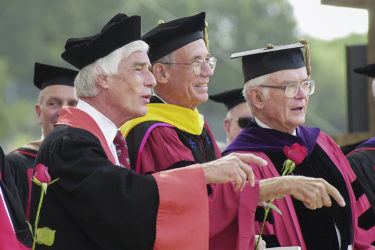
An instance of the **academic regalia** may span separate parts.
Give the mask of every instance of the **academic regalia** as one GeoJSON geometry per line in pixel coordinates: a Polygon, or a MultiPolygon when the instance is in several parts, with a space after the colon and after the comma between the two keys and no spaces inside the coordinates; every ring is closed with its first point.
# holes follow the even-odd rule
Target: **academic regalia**
{"type": "MultiPolygon", "coordinates": [[[[25,146],[17,149],[9,153],[6,158],[10,166],[10,170],[15,181],[16,186],[18,190],[22,203],[22,204],[26,217],[29,218],[29,207],[31,190],[32,180],[32,175],[33,175],[35,159],[37,154],[37,150],[35,148],[31,148],[26,145],[25,146]]],[[[40,141],[38,147],[39,147],[41,142],[40,141]]]]}
{"type": "Polygon", "coordinates": [[[10,168],[4,156],[2,149],[0,147],[0,191],[2,194],[0,198],[0,249],[30,249],[32,241],[31,237],[31,233],[27,225],[25,216],[22,208],[22,204],[18,194],[18,191],[10,172],[10,168]]]}
{"type": "MultiPolygon", "coordinates": [[[[38,153],[36,164],[41,163],[48,167],[52,180],[59,178],[56,182],[49,186],[41,209],[39,227],[47,226],[56,231],[53,249],[167,249],[192,247],[198,249],[206,249],[208,242],[208,222],[207,199],[205,188],[205,178],[200,167],[195,167],[159,174],[144,176],[137,175],[133,171],[114,165],[114,159],[98,126],[93,119],[84,112],[72,107],[67,107],[62,109],[57,126],[45,139],[38,153]],[[187,218],[200,226],[202,230],[193,231],[187,223],[187,218]],[[200,200],[199,204],[193,204],[196,199],[200,200]]],[[[31,219],[34,221],[39,198],[40,187],[34,185],[32,190],[31,219]]],[[[38,245],[38,249],[44,249],[46,246],[38,245]]]]}
{"type": "Polygon", "coordinates": [[[362,143],[356,147],[353,151],[349,152],[346,156],[353,170],[358,177],[358,181],[361,185],[362,188],[365,192],[368,198],[375,215],[375,167],[374,169],[375,163],[375,137],[371,137],[368,141],[362,143]]]}
{"type": "MultiPolygon", "coordinates": [[[[138,173],[145,174],[157,172],[173,168],[178,168],[190,164],[206,162],[220,157],[220,153],[209,127],[197,110],[193,111],[187,108],[163,103],[157,98],[153,96],[152,103],[148,105],[148,112],[146,116],[132,120],[122,126],[122,131],[126,138],[129,150],[131,166],[138,173]]],[[[235,191],[232,183],[224,184],[208,185],[209,194],[210,236],[210,249],[216,250],[225,249],[250,249],[254,244],[254,232],[253,223],[259,190],[259,182],[253,188],[248,185],[242,192],[235,191]]]]}
{"type": "MultiPolygon", "coordinates": [[[[254,121],[248,128],[244,129],[223,154],[227,154],[231,152],[248,152],[256,154],[269,162],[267,168],[251,164],[255,175],[258,180],[280,176],[283,163],[286,159],[282,149],[285,145],[290,146],[296,142],[308,148],[308,155],[302,163],[296,166],[293,174],[322,178],[337,188],[346,201],[346,207],[342,208],[332,199],[332,207],[313,210],[309,210],[299,201],[289,196],[276,200],[272,203],[281,210],[282,216],[274,211],[270,212],[263,234],[267,247],[278,246],[290,246],[297,245],[305,249],[338,249],[338,243],[334,224],[341,234],[341,249],[345,249],[354,242],[353,249],[367,249],[375,240],[375,218],[371,212],[368,200],[340,149],[330,137],[318,129],[301,126],[297,127],[297,136],[290,135],[276,130],[258,127],[254,121]]],[[[264,213],[263,207],[258,207],[256,218],[256,233],[259,233],[264,213]]]]}

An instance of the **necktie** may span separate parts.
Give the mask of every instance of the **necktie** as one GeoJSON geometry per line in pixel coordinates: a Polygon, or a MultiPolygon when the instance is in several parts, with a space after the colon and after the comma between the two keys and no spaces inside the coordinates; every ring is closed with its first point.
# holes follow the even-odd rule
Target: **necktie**
{"type": "Polygon", "coordinates": [[[122,136],[121,131],[118,131],[116,135],[114,140],[114,144],[116,148],[116,152],[120,163],[120,166],[130,168],[130,163],[128,154],[128,150],[125,138],[122,136]]]}

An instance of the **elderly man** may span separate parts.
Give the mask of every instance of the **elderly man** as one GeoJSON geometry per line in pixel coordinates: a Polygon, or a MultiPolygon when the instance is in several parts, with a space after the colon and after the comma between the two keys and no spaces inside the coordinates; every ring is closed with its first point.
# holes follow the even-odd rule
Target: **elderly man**
{"type": "MultiPolygon", "coordinates": [[[[375,214],[375,168],[374,170],[375,162],[375,137],[373,137],[368,140],[364,142],[359,145],[352,151],[346,155],[349,162],[353,170],[357,174],[358,180],[366,194],[371,204],[371,206],[375,214]]],[[[366,66],[354,69],[355,72],[372,78],[372,92],[375,97],[375,63],[366,66]]]]}
{"type": "Polygon", "coordinates": [[[208,99],[214,100],[213,101],[225,104],[228,111],[224,120],[224,125],[225,131],[227,138],[227,145],[229,145],[234,139],[247,125],[252,117],[251,112],[242,93],[242,89],[235,89],[233,90],[227,91],[214,95],[210,95],[208,99]]]}
{"type": "Polygon", "coordinates": [[[37,104],[35,105],[35,109],[38,120],[42,128],[42,136],[40,140],[30,142],[22,147],[15,150],[6,155],[6,158],[10,165],[10,169],[15,180],[26,216],[29,217],[29,206],[31,190],[31,182],[35,159],[38,151],[43,140],[53,128],[57,121],[60,111],[63,106],[75,106],[77,102],[73,92],[74,79],[78,72],[74,70],[40,63],[35,63],[34,70],[34,84],[40,91],[37,104]]]}
{"type": "MultiPolygon", "coordinates": [[[[143,36],[144,40],[150,44],[150,59],[153,64],[152,70],[157,82],[154,88],[155,95],[151,99],[146,116],[132,120],[122,127],[128,143],[131,167],[139,173],[146,174],[184,166],[195,163],[208,162],[221,156],[208,126],[196,109],[199,104],[208,100],[207,85],[215,67],[216,60],[210,56],[204,43],[202,31],[205,26],[205,13],[200,13],[194,16],[178,19],[161,24],[143,36]]],[[[254,231],[253,222],[257,203],[287,194],[291,194],[307,203],[313,202],[315,207],[315,200],[321,200],[323,196],[328,199],[320,203],[320,207],[330,204],[330,194],[342,204],[343,200],[339,193],[330,185],[315,179],[302,178],[294,176],[285,181],[287,185],[280,187],[284,180],[280,178],[265,180],[256,183],[254,187],[247,185],[242,192],[236,192],[231,184],[215,185],[208,186],[210,215],[210,249],[216,250],[225,249],[251,249],[254,245],[254,231]],[[316,185],[321,187],[321,193],[316,193],[311,198],[309,190],[316,185]]],[[[201,202],[196,199],[195,203],[201,202]]]]}
{"type": "MultiPolygon", "coordinates": [[[[56,180],[48,189],[40,214],[39,227],[48,227],[56,231],[53,249],[208,249],[208,201],[206,184],[234,181],[239,189],[243,189],[247,180],[254,184],[251,170],[245,162],[253,161],[262,165],[262,160],[250,154],[238,157],[234,155],[212,162],[146,176],[141,176],[130,170],[120,166],[121,155],[126,152],[124,147],[116,149],[114,142],[119,126],[128,120],[146,114],[151,92],[151,88],[155,86],[155,80],[149,69],[151,65],[147,55],[148,45],[140,39],[140,17],[118,14],[110,20],[98,34],[83,38],[72,38],[67,41],[62,57],[80,70],[76,78],[74,89],[79,100],[76,108],[68,107],[62,109],[57,125],[45,139],[37,155],[36,163],[47,166],[52,180],[56,180]]],[[[31,217],[34,221],[38,210],[39,189],[32,188],[31,217]]],[[[123,160],[123,166],[128,167],[123,160]]]]}
{"type": "MultiPolygon", "coordinates": [[[[268,161],[268,168],[263,168],[252,164],[256,177],[260,179],[266,179],[282,175],[284,170],[283,165],[287,158],[295,160],[297,165],[292,173],[298,175],[322,178],[336,187],[346,200],[347,207],[340,207],[334,201],[331,207],[317,210],[309,210],[305,208],[304,204],[293,197],[287,196],[282,199],[278,199],[273,203],[281,210],[282,216],[274,210],[267,220],[263,238],[267,242],[267,246],[289,246],[297,245],[305,249],[347,249],[352,245],[353,249],[369,249],[375,238],[375,221],[371,214],[367,197],[356,183],[356,177],[341,151],[332,139],[319,129],[302,126],[305,121],[305,117],[309,96],[314,93],[315,85],[314,81],[310,79],[301,49],[304,45],[299,43],[285,46],[271,46],[261,49],[233,54],[231,58],[242,57],[242,66],[245,83],[244,94],[255,118],[248,128],[244,129],[223,154],[236,151],[245,152],[252,152],[268,161]],[[302,156],[298,161],[294,156],[302,156]],[[286,147],[292,146],[290,152],[286,147]]],[[[263,208],[259,207],[256,219],[260,224],[263,219],[263,208]]],[[[316,188],[310,192],[319,192],[316,188]]]]}

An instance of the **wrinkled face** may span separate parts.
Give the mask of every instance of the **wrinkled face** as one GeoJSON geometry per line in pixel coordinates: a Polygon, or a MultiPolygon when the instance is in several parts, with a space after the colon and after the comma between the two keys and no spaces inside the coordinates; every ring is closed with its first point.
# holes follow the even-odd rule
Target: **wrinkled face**
{"type": "Polygon", "coordinates": [[[115,115],[121,114],[122,120],[120,125],[128,120],[138,117],[146,115],[147,111],[147,104],[149,103],[151,95],[151,88],[155,86],[156,82],[150,70],[151,65],[147,53],[143,51],[136,51],[121,61],[118,67],[118,73],[115,75],[109,76],[108,81],[109,83],[107,97],[107,101],[115,115]]]}
{"type": "MultiPolygon", "coordinates": [[[[283,89],[279,89],[269,88],[269,98],[265,102],[259,118],[264,123],[274,129],[287,133],[291,133],[300,125],[304,124],[307,107],[309,98],[305,92],[300,88],[296,96],[292,98],[285,97],[283,89]]],[[[304,67],[297,69],[283,70],[271,74],[267,85],[284,86],[290,82],[298,82],[300,83],[308,79],[306,68],[304,67]]]]}
{"type": "MultiPolygon", "coordinates": [[[[194,74],[191,63],[187,65],[177,64],[169,65],[167,72],[168,76],[168,86],[170,89],[169,103],[193,109],[202,103],[206,102],[208,99],[208,87],[209,77],[213,75],[213,72],[207,63],[206,63],[203,71],[198,76],[194,74]]],[[[173,63],[190,63],[197,59],[203,60],[209,57],[209,54],[203,40],[199,39],[186,45],[183,47],[173,52],[173,63]]]]}
{"type": "Polygon", "coordinates": [[[35,107],[38,118],[39,123],[42,127],[43,135],[44,137],[48,135],[53,128],[56,123],[60,113],[61,108],[64,106],[76,106],[77,101],[74,97],[74,91],[72,86],[60,85],[52,85],[43,89],[40,94],[40,101],[35,107]]]}
{"type": "Polygon", "coordinates": [[[252,117],[252,115],[249,107],[246,102],[237,105],[231,109],[228,113],[227,117],[224,122],[225,129],[227,137],[227,142],[228,144],[232,142],[235,138],[235,137],[244,129],[239,126],[238,119],[241,118],[248,118],[252,117]]]}

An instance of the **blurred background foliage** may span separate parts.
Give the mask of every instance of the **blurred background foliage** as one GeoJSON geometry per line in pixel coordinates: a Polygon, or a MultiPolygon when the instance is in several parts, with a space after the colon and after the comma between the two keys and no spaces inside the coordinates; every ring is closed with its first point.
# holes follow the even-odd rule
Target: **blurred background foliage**
{"type": "MultiPolygon", "coordinates": [[[[33,68],[35,62],[49,63],[65,67],[71,67],[60,58],[67,38],[88,36],[98,32],[111,17],[120,12],[130,15],[136,14],[142,16],[142,29],[144,33],[155,26],[158,20],[162,19],[166,21],[206,11],[209,26],[208,31],[211,53],[219,59],[215,75],[210,79],[209,93],[213,94],[230,89],[242,87],[243,81],[241,70],[241,61],[237,59],[229,59],[230,53],[265,47],[269,43],[278,45],[298,42],[301,37],[298,31],[292,8],[287,0],[238,0],[234,1],[220,0],[195,0],[183,1],[161,0],[156,1],[142,0],[109,0],[105,1],[93,0],[0,0],[0,81],[0,144],[6,152],[40,137],[40,128],[37,121],[34,108],[38,93],[37,89],[33,86],[33,68]]],[[[311,51],[312,77],[317,83],[316,93],[310,98],[307,125],[321,127],[323,131],[333,135],[347,133],[346,82],[346,63],[345,46],[367,44],[367,34],[352,34],[347,37],[328,41],[320,40],[309,37],[311,51]]],[[[199,106],[200,111],[208,121],[216,138],[223,142],[225,137],[223,123],[226,111],[224,106],[210,101],[199,106]]]]}

